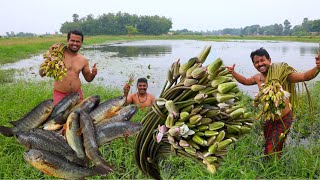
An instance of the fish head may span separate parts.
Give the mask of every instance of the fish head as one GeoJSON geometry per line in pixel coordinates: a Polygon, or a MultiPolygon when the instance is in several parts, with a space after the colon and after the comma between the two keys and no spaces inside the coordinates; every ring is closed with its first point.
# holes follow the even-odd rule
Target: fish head
{"type": "Polygon", "coordinates": [[[125,103],[126,101],[126,97],[124,96],[120,96],[115,98],[114,98],[110,100],[110,103],[114,106],[118,107],[122,107],[125,103]]]}
{"type": "Polygon", "coordinates": [[[80,107],[82,109],[87,110],[85,111],[90,111],[95,107],[99,105],[100,101],[100,96],[98,95],[94,95],[92,96],[91,96],[85,99],[80,107]]]}
{"type": "Polygon", "coordinates": [[[143,129],[143,125],[141,123],[135,122],[129,122],[130,124],[129,126],[131,127],[127,128],[126,135],[124,136],[130,136],[135,134],[139,132],[143,129]]]}
{"type": "Polygon", "coordinates": [[[72,101],[72,105],[73,105],[77,104],[80,100],[80,94],[77,92],[73,92],[75,93],[71,93],[71,94],[67,96],[70,96],[70,100],[72,101]]]}
{"type": "Polygon", "coordinates": [[[31,163],[34,162],[41,162],[43,160],[44,154],[40,151],[35,149],[31,149],[23,153],[23,156],[25,160],[31,163]]]}
{"type": "Polygon", "coordinates": [[[131,119],[133,116],[138,110],[138,106],[131,104],[133,105],[129,105],[124,107],[120,110],[119,115],[124,119],[122,120],[127,120],[127,121],[131,119]]]}
{"type": "Polygon", "coordinates": [[[88,97],[89,101],[94,102],[95,105],[98,105],[100,102],[100,96],[98,95],[92,95],[94,96],[90,96],[89,99],[88,97]]]}
{"type": "Polygon", "coordinates": [[[51,113],[54,107],[54,103],[52,99],[48,99],[44,101],[41,103],[41,107],[42,106],[46,107],[44,109],[45,113],[51,113]]]}

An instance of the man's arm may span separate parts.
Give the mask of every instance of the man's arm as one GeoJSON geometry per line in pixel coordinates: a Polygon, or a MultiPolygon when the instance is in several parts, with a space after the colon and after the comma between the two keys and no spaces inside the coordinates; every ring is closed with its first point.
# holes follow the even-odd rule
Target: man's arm
{"type": "Polygon", "coordinates": [[[152,104],[153,103],[154,103],[156,99],[155,98],[151,93],[150,95],[152,104]]]}
{"type": "Polygon", "coordinates": [[[240,83],[244,85],[252,85],[256,84],[255,77],[256,76],[253,76],[249,78],[247,78],[238,73],[234,71],[235,65],[235,64],[232,66],[226,66],[226,67],[228,70],[230,74],[232,74],[233,77],[240,83]]]}
{"type": "Polygon", "coordinates": [[[95,77],[97,73],[97,71],[96,62],[92,68],[92,70],[90,70],[88,60],[87,62],[86,60],[85,65],[82,72],[84,77],[87,82],[91,82],[95,77]]]}
{"type": "Polygon", "coordinates": [[[300,82],[304,81],[308,81],[314,78],[319,74],[320,68],[320,61],[319,57],[314,58],[316,59],[316,66],[313,68],[305,72],[299,73],[290,73],[292,74],[288,75],[287,80],[292,83],[300,82]]]}
{"type": "Polygon", "coordinates": [[[129,94],[131,95],[127,95],[126,98],[126,105],[131,104],[133,104],[133,97],[131,97],[135,94],[129,94]]]}

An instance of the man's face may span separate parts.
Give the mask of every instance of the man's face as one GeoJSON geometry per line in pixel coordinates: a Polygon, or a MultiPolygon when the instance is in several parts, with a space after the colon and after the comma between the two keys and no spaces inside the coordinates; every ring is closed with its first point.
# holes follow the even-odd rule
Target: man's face
{"type": "Polygon", "coordinates": [[[82,37],[80,35],[70,34],[70,37],[68,41],[68,49],[73,52],[78,52],[82,45],[82,37]]]}
{"type": "Polygon", "coordinates": [[[271,59],[272,58],[268,59],[264,56],[261,56],[255,55],[253,59],[253,64],[254,66],[260,73],[265,74],[267,73],[271,63],[271,59]]]}
{"type": "Polygon", "coordinates": [[[141,95],[142,94],[146,93],[148,85],[146,84],[148,83],[143,82],[139,82],[137,85],[138,91],[141,95]]]}

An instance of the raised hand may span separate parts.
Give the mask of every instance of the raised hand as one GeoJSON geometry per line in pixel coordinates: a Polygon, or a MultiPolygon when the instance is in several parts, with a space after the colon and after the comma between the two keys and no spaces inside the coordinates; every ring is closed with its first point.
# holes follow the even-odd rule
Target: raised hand
{"type": "Polygon", "coordinates": [[[97,74],[97,70],[96,63],[92,66],[92,74],[95,75],[97,74]]]}
{"type": "Polygon", "coordinates": [[[226,66],[226,67],[228,70],[231,75],[233,73],[235,68],[235,64],[232,65],[234,66],[226,66]]]}

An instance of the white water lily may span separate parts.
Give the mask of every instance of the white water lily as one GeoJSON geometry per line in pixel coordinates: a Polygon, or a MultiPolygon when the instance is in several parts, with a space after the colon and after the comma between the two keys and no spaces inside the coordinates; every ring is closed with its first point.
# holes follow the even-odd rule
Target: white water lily
{"type": "Polygon", "coordinates": [[[184,124],[184,126],[183,124],[180,128],[180,134],[179,132],[180,136],[181,136],[185,138],[187,138],[189,136],[194,134],[195,133],[192,129],[191,131],[188,126],[184,124]]]}
{"type": "Polygon", "coordinates": [[[189,130],[189,127],[185,124],[183,124],[180,128],[179,126],[180,132],[178,133],[182,136],[186,134],[189,130]]]}
{"type": "Polygon", "coordinates": [[[167,100],[163,98],[157,98],[156,100],[156,104],[160,107],[164,107],[167,100]]]}
{"type": "Polygon", "coordinates": [[[167,130],[166,126],[164,125],[160,126],[159,124],[158,129],[159,132],[156,136],[156,138],[158,143],[161,142],[162,139],[164,134],[167,130]]]}
{"type": "Polygon", "coordinates": [[[221,109],[227,108],[231,105],[224,103],[220,103],[216,105],[221,109]]]}
{"type": "Polygon", "coordinates": [[[192,130],[189,130],[189,131],[182,136],[182,137],[186,138],[191,135],[195,134],[196,133],[192,130]]]}

